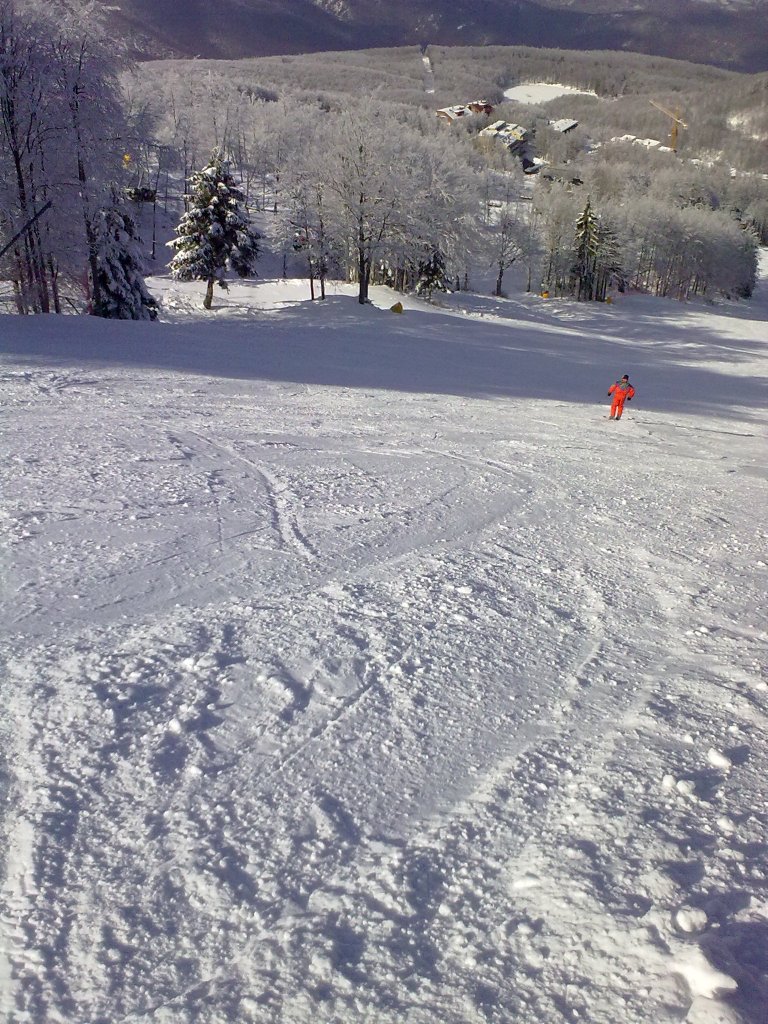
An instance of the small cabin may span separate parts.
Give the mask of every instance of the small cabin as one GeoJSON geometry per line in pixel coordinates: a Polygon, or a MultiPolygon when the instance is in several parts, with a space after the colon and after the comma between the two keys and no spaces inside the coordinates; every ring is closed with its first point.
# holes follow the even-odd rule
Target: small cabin
{"type": "Polygon", "coordinates": [[[555,131],[559,133],[565,134],[575,129],[578,125],[578,121],[576,120],[565,118],[560,119],[549,122],[549,126],[555,131]]]}
{"type": "Polygon", "coordinates": [[[494,106],[486,100],[475,100],[467,104],[467,106],[472,113],[488,115],[492,114],[494,110],[494,106]]]}
{"type": "Polygon", "coordinates": [[[484,100],[477,100],[462,104],[458,104],[436,110],[436,116],[440,119],[450,123],[464,117],[481,114],[490,115],[494,109],[493,105],[484,100]]]}

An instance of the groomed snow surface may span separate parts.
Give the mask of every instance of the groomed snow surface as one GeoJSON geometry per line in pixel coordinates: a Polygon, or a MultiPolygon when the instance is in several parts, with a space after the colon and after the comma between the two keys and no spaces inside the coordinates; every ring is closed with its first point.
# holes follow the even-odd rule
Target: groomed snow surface
{"type": "Polygon", "coordinates": [[[528,83],[507,89],[504,93],[505,98],[524,104],[542,104],[565,95],[588,95],[595,96],[596,93],[558,84],[528,83]]]}
{"type": "Polygon", "coordinates": [[[346,286],[311,304],[306,281],[237,284],[204,314],[201,287],[154,280],[164,322],[143,325],[74,317],[0,317],[4,441],[1,484],[4,545],[0,909],[0,1019],[11,1024],[359,1024],[668,1024],[764,1024],[768,1017],[766,518],[768,284],[748,303],[710,307],[619,295],[613,306],[459,295],[406,302],[403,316],[388,311],[396,296],[382,289],[362,308],[346,286]],[[627,371],[638,392],[620,424],[608,421],[607,385],[627,371]]]}

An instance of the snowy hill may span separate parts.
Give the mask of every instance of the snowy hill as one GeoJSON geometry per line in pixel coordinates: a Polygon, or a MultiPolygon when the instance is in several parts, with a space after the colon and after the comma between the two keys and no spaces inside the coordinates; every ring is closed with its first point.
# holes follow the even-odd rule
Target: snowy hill
{"type": "Polygon", "coordinates": [[[621,296],[613,306],[451,295],[433,306],[410,298],[401,317],[387,310],[395,296],[382,289],[365,309],[340,285],[325,303],[309,303],[306,282],[239,283],[204,316],[201,287],[155,279],[163,323],[114,323],[79,317],[0,317],[4,595],[2,610],[0,1016],[11,1024],[231,1024],[235,1022],[609,1024],[757,1024],[768,1016],[768,777],[766,643],[766,409],[768,285],[761,284],[752,303],[718,307],[621,296]],[[627,371],[638,392],[620,424],[607,421],[607,385],[627,371]]]}
{"type": "Polygon", "coordinates": [[[640,5],[632,0],[552,0],[483,0],[396,0],[375,4],[362,0],[222,0],[215,5],[198,0],[172,0],[124,0],[118,5],[102,4],[114,32],[136,39],[140,52],[154,56],[229,58],[331,50],[413,45],[424,42],[449,46],[526,45],[582,50],[632,51],[714,65],[752,73],[768,69],[768,5],[762,0],[708,0],[651,0],[640,5]]]}

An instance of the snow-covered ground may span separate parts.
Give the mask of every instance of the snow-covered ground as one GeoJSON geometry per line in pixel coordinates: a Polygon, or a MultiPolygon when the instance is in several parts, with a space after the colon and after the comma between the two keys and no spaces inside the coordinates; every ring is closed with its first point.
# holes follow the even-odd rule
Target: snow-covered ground
{"type": "Polygon", "coordinates": [[[317,1024],[561,1024],[565,1021],[605,1024],[763,1024],[768,1018],[768,682],[766,678],[768,285],[750,303],[717,307],[622,296],[612,306],[457,295],[388,312],[395,296],[382,290],[363,309],[344,286],[313,305],[304,282],[237,284],[209,315],[199,309],[203,288],[154,281],[163,298],[163,324],[131,324],[72,317],[0,317],[2,422],[3,656],[0,782],[0,1019],[11,1024],[317,1024]],[[620,424],[607,420],[607,385],[627,371],[638,392],[620,424]]]}
{"type": "Polygon", "coordinates": [[[597,95],[593,92],[582,90],[574,87],[556,84],[536,83],[529,83],[513,87],[504,91],[505,98],[524,104],[541,104],[565,95],[597,95]]]}
{"type": "Polygon", "coordinates": [[[426,93],[431,94],[435,93],[434,74],[434,70],[431,58],[425,54],[421,56],[423,71],[423,85],[426,93]]]}

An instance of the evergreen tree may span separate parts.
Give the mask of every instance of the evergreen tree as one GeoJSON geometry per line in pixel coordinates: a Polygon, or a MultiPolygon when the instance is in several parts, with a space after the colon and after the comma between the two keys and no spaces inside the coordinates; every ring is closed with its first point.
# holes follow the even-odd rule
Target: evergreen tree
{"type": "Polygon", "coordinates": [[[418,263],[418,279],[416,285],[416,293],[430,298],[434,290],[446,292],[450,291],[446,267],[446,261],[444,255],[438,247],[432,247],[427,256],[418,263]]]}
{"type": "Polygon", "coordinates": [[[624,290],[625,280],[622,262],[620,245],[616,232],[600,221],[598,228],[598,257],[595,270],[595,276],[594,299],[601,302],[606,300],[607,291],[612,279],[617,279],[620,292],[624,290]]]}
{"type": "Polygon", "coordinates": [[[178,281],[202,280],[208,284],[203,308],[211,309],[214,283],[226,290],[228,286],[224,276],[228,267],[242,278],[254,272],[259,253],[259,234],[250,224],[244,196],[230,172],[228,162],[215,150],[206,168],[190,176],[191,191],[187,196],[188,210],[182,217],[177,228],[177,237],[167,244],[177,251],[170,263],[171,274],[178,281]]]}
{"type": "Polygon", "coordinates": [[[148,292],[144,279],[144,263],[140,248],[140,240],[133,220],[117,201],[101,212],[99,243],[96,254],[96,267],[97,283],[93,311],[94,315],[112,319],[155,320],[158,314],[156,299],[148,292]]]}
{"type": "Polygon", "coordinates": [[[572,288],[578,301],[604,301],[610,281],[613,276],[622,276],[619,244],[615,233],[603,223],[594,211],[588,198],[585,208],[577,221],[574,247],[575,251],[575,260],[572,270],[572,288]]]}
{"type": "Polygon", "coordinates": [[[575,260],[573,268],[573,286],[577,300],[586,301],[594,299],[599,251],[599,221],[592,208],[590,199],[588,199],[585,207],[576,224],[575,249],[575,260]]]}

